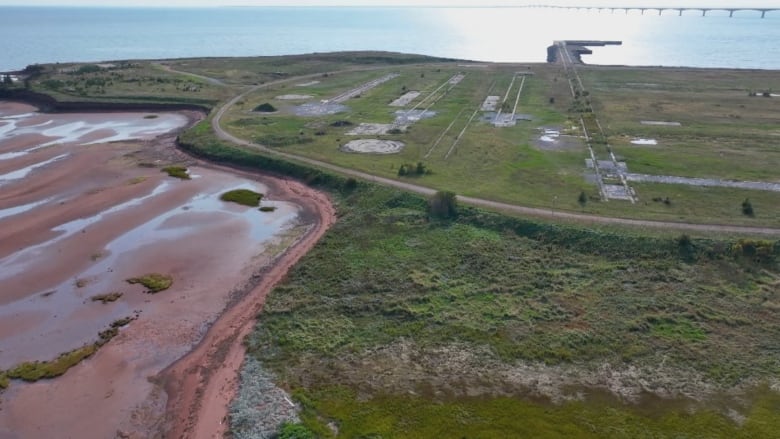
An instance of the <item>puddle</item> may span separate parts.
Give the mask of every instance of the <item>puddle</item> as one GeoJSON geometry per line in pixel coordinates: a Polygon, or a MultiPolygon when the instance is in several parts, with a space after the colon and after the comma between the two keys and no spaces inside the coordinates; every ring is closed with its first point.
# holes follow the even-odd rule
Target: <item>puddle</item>
{"type": "Polygon", "coordinates": [[[63,240],[79,232],[88,226],[97,222],[111,214],[116,213],[128,208],[140,205],[144,201],[162,193],[167,189],[170,183],[164,182],[153,190],[153,192],[147,195],[133,199],[91,217],[78,219],[50,229],[54,232],[60,232],[59,235],[45,242],[27,248],[19,252],[15,253],[4,259],[0,260],[0,279],[7,279],[25,270],[29,261],[33,261],[39,257],[45,251],[47,247],[63,240]]]}
{"type": "MultiPolygon", "coordinates": [[[[93,338],[96,332],[115,319],[132,313],[133,307],[123,300],[109,306],[99,305],[101,314],[97,315],[88,297],[100,292],[115,291],[120,280],[112,273],[122,262],[121,258],[141,257],[150,246],[201,239],[201,234],[206,234],[237,220],[247,225],[244,241],[247,245],[237,250],[256,254],[262,250],[261,245],[290,226],[298,214],[293,206],[284,202],[263,201],[262,205],[278,207],[274,213],[262,212],[256,209],[222,201],[218,197],[227,190],[248,189],[261,192],[265,189],[248,183],[226,186],[218,185],[207,192],[199,194],[138,226],[123,233],[107,244],[101,251],[102,257],[86,270],[77,274],[79,279],[89,279],[89,283],[82,289],[76,289],[73,277],[52,288],[46,288],[45,292],[55,291],[55,294],[33,293],[26,298],[0,306],[0,319],[12,318],[43,314],[34,330],[4,334],[0,339],[0,351],[15,352],[12,348],[21,346],[24,352],[16,352],[16,356],[23,355],[38,358],[51,350],[51,346],[76,346],[93,338]]],[[[53,229],[67,233],[44,243],[0,262],[2,277],[6,278],[22,271],[9,265],[21,264],[24,271],[41,259],[39,250],[50,251],[51,245],[81,230],[83,226],[94,223],[111,213],[134,206],[166,190],[167,183],[157,187],[153,194],[138,198],[92,217],[71,222],[53,229]]],[[[20,358],[6,359],[15,363],[20,358]]],[[[214,239],[207,235],[202,239],[214,239]]]]}
{"type": "Polygon", "coordinates": [[[47,198],[49,199],[42,200],[35,202],[19,206],[4,209],[0,209],[0,219],[1,219],[17,215],[31,210],[42,205],[50,203],[54,201],[54,198],[47,198]]]}
{"type": "Polygon", "coordinates": [[[677,127],[681,126],[681,122],[663,121],[640,121],[640,124],[644,125],[653,126],[672,126],[677,127]]]}
{"type": "Polygon", "coordinates": [[[41,144],[38,148],[63,143],[85,145],[139,139],[153,138],[184,126],[188,123],[188,119],[183,115],[171,113],[157,114],[155,118],[145,118],[149,113],[141,113],[77,114],[73,113],[53,115],[37,113],[29,113],[21,115],[6,116],[1,119],[5,124],[0,127],[0,141],[24,135],[42,135],[54,139],[41,144]],[[20,122],[30,118],[47,119],[35,124],[23,126],[20,122]]]}
{"type": "Polygon", "coordinates": [[[37,168],[43,167],[60,160],[66,158],[70,154],[63,154],[45,161],[17,170],[11,172],[0,176],[0,186],[4,185],[4,184],[15,180],[19,180],[24,178],[37,168]]]}
{"type": "Polygon", "coordinates": [[[638,138],[633,140],[629,143],[636,145],[656,145],[658,144],[657,140],[653,139],[650,139],[638,138]]]}

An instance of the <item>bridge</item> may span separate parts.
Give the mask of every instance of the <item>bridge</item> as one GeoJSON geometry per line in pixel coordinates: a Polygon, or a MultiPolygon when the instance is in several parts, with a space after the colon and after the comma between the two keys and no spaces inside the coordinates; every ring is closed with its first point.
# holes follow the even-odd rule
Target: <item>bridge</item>
{"type": "Polygon", "coordinates": [[[729,17],[733,17],[735,12],[746,11],[754,11],[760,13],[762,18],[766,17],[767,12],[780,11],[780,8],[769,8],[737,7],[733,8],[727,7],[671,7],[649,6],[581,6],[541,5],[531,5],[528,7],[535,8],[564,9],[570,10],[607,11],[613,13],[616,11],[623,11],[627,14],[631,11],[640,11],[643,16],[646,11],[657,11],[658,15],[662,15],[664,11],[677,11],[679,16],[682,16],[684,11],[701,11],[703,18],[709,11],[725,11],[729,12],[729,17]]]}

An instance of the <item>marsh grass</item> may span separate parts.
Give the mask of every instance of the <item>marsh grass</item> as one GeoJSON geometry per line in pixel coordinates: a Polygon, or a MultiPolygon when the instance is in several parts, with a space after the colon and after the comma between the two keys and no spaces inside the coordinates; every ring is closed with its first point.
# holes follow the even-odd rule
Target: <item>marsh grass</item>
{"type": "Polygon", "coordinates": [[[42,361],[24,362],[7,371],[0,371],[0,390],[7,388],[9,385],[9,379],[19,379],[30,382],[34,382],[43,379],[48,379],[55,378],[64,374],[71,368],[75,366],[85,359],[90,357],[101,347],[107,343],[117,335],[121,327],[125,326],[137,318],[137,316],[130,316],[114,321],[109,328],[99,333],[98,338],[96,342],[62,354],[55,359],[50,361],[42,361]]]}
{"type": "Polygon", "coordinates": [[[120,292],[111,292],[113,293],[102,294],[91,297],[91,301],[95,302],[96,301],[102,302],[104,304],[117,301],[119,299],[124,295],[120,292]]]}
{"type": "Polygon", "coordinates": [[[258,207],[263,195],[248,189],[237,189],[225,193],[220,196],[220,200],[228,202],[232,202],[250,207],[258,207]]]}
{"type": "Polygon", "coordinates": [[[157,273],[152,273],[139,277],[126,279],[126,281],[131,284],[140,284],[146,288],[147,288],[147,293],[157,293],[165,290],[171,287],[173,283],[173,279],[170,275],[166,275],[157,273]]]}
{"type": "MultiPolygon", "coordinates": [[[[693,414],[671,407],[645,417],[634,407],[615,400],[554,405],[499,396],[508,390],[500,372],[456,368],[400,384],[389,394],[365,385],[377,371],[405,367],[403,361],[383,356],[383,365],[371,364],[370,354],[397,342],[430,350],[454,343],[464,347],[477,361],[591,368],[607,363],[619,367],[651,368],[662,360],[671,369],[692,370],[720,389],[770,378],[777,371],[772,346],[764,341],[780,337],[780,319],[765,306],[767,287],[776,281],[778,244],[745,240],[734,243],[688,237],[681,253],[679,237],[635,236],[520,220],[465,207],[456,220],[429,223],[424,199],[388,189],[361,188],[338,198],[339,222],[268,297],[261,322],[249,341],[249,353],[273,370],[309,409],[300,416],[306,426],[325,438],[332,435],[324,424],[333,420],[346,437],[375,434],[382,437],[449,437],[456,433],[476,437],[515,437],[529,431],[538,437],[604,437],[611,425],[619,425],[626,438],[645,430],[661,436],[701,431],[716,432],[715,437],[745,437],[765,431],[762,422],[777,422],[756,409],[745,414],[751,421],[741,428],[705,401],[693,414]],[[445,389],[476,373],[485,395],[475,399],[453,398],[445,389]],[[743,256],[760,252],[771,262],[743,256]]],[[[778,408],[777,398],[751,400],[755,407],[778,408]]],[[[415,359],[421,354],[412,349],[406,353],[415,359]]]]}
{"type": "Polygon", "coordinates": [[[51,361],[39,361],[23,363],[6,372],[8,377],[14,379],[20,379],[25,381],[32,382],[42,379],[48,379],[57,377],[64,374],[69,369],[95,353],[99,347],[95,344],[90,344],[63,354],[51,361]]]}
{"type": "Polygon", "coordinates": [[[176,166],[170,166],[162,169],[161,171],[167,173],[169,176],[183,180],[190,180],[191,176],[188,174],[188,170],[186,167],[176,166]]]}
{"type": "Polygon", "coordinates": [[[500,438],[517,437],[554,438],[569,437],[598,439],[602,438],[677,437],[743,438],[774,437],[780,426],[780,419],[775,415],[780,407],[780,397],[766,390],[750,406],[744,423],[740,426],[727,417],[711,410],[674,413],[659,411],[649,413],[627,407],[617,407],[601,402],[569,402],[558,405],[536,403],[528,400],[502,397],[490,399],[470,398],[442,401],[433,404],[426,398],[410,395],[381,395],[370,398],[358,398],[354,391],[337,387],[317,390],[306,399],[308,407],[301,416],[307,426],[323,438],[336,437],[325,424],[331,421],[339,426],[339,437],[426,438],[440,437],[457,438],[500,438]]]}

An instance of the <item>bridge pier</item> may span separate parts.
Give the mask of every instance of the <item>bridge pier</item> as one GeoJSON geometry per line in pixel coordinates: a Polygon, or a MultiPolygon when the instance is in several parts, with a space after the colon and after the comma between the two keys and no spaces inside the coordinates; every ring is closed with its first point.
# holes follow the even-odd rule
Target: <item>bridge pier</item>
{"type": "Polygon", "coordinates": [[[767,11],[766,10],[762,10],[761,13],[761,17],[762,19],[765,18],[765,15],[767,11]]]}
{"type": "Polygon", "coordinates": [[[736,10],[731,9],[730,11],[729,9],[729,18],[732,18],[735,11],[736,10]]]}
{"type": "Polygon", "coordinates": [[[683,9],[678,9],[679,14],[678,15],[678,16],[682,16],[683,14],[683,9]]]}

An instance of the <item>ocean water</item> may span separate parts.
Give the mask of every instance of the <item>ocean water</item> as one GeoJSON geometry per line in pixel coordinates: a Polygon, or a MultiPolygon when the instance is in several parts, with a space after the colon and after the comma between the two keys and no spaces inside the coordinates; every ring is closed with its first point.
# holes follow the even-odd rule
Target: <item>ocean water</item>
{"type": "Polygon", "coordinates": [[[712,11],[705,18],[697,11],[690,11],[679,17],[675,11],[626,14],[622,11],[608,12],[515,8],[294,8],[279,7],[180,9],[68,8],[40,7],[0,7],[0,71],[16,69],[35,63],[213,56],[253,56],[353,50],[385,50],[483,61],[542,62],[546,57],[546,48],[556,39],[594,39],[623,40],[623,46],[594,49],[594,55],[585,57],[587,63],[609,64],[780,69],[780,11],[769,12],[763,20],[756,11],[737,12],[732,19],[724,12],[712,11]]]}

